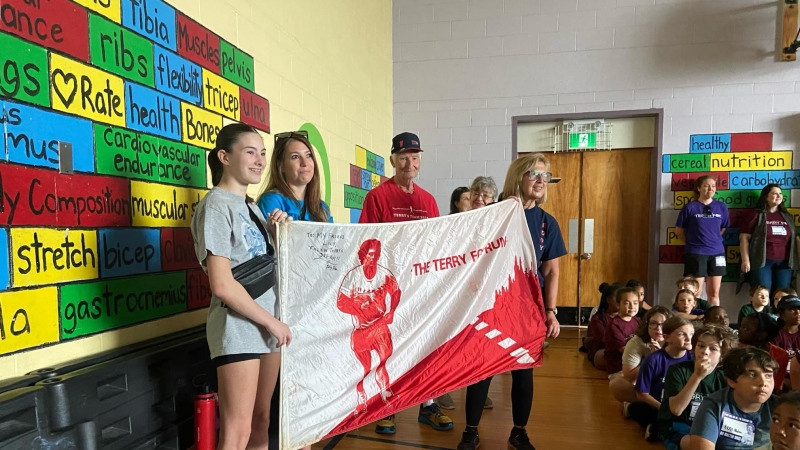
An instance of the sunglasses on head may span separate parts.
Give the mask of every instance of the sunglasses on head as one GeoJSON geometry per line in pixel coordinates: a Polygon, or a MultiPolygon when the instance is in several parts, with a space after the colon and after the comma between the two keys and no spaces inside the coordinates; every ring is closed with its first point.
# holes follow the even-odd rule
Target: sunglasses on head
{"type": "Polygon", "coordinates": [[[274,144],[277,145],[278,141],[283,139],[296,138],[301,137],[308,141],[308,132],[304,130],[299,130],[297,131],[293,131],[277,133],[274,136],[274,144]]]}

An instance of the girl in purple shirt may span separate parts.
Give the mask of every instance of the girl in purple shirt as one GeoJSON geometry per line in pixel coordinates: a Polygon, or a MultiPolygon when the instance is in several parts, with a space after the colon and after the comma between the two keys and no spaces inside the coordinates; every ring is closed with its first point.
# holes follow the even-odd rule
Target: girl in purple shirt
{"type": "Polygon", "coordinates": [[[707,277],[706,289],[708,302],[713,306],[719,305],[719,293],[722,277],[726,272],[726,259],[722,236],[726,228],[730,225],[728,209],[724,203],[713,199],[716,189],[716,184],[714,178],[710,176],[701,176],[695,182],[694,199],[683,207],[678,217],[676,225],[676,235],[685,241],[684,276],[694,276],[702,284],[707,277]]]}

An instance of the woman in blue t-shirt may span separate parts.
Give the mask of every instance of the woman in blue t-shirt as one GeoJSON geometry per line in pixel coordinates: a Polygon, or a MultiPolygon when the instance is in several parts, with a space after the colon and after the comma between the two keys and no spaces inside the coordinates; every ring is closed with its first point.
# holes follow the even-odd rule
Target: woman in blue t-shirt
{"type": "Polygon", "coordinates": [[[320,177],[313,148],[308,140],[308,134],[304,131],[295,131],[275,134],[274,147],[270,162],[270,170],[265,188],[258,201],[258,205],[264,214],[276,208],[286,212],[293,220],[323,222],[333,222],[329,207],[321,198],[320,177]]]}
{"type": "MultiPolygon", "coordinates": [[[[559,267],[558,258],[567,253],[558,224],[554,218],[538,206],[546,201],[548,184],[552,178],[549,161],[542,153],[524,155],[513,161],[509,167],[502,194],[503,198],[517,197],[522,203],[533,242],[538,266],[538,273],[545,309],[546,337],[558,337],[560,327],[556,315],[556,297],[558,286],[559,267]]],[[[531,413],[533,392],[533,368],[512,370],[512,419],[514,425],[509,436],[508,445],[509,450],[534,450],[525,428],[531,413]]],[[[456,450],[475,450],[480,444],[477,431],[482,412],[481,408],[469,405],[483,405],[488,393],[491,377],[468,387],[466,401],[467,407],[466,428],[456,450]]]]}
{"type": "Polygon", "coordinates": [[[719,293],[722,277],[726,272],[727,263],[722,235],[729,225],[729,214],[726,205],[722,202],[713,199],[716,189],[716,184],[714,178],[710,176],[701,176],[695,181],[694,198],[681,209],[676,224],[676,233],[679,238],[685,241],[684,276],[693,276],[700,282],[701,286],[707,277],[706,290],[708,302],[713,306],[719,305],[719,293]]]}
{"type": "MultiPolygon", "coordinates": [[[[308,133],[303,130],[275,134],[274,146],[270,161],[270,168],[265,189],[259,197],[258,206],[265,215],[276,208],[287,213],[292,220],[323,222],[333,222],[328,205],[321,199],[320,176],[313,148],[308,140],[308,133]]],[[[272,415],[269,428],[270,448],[277,446],[280,381],[278,380],[271,402],[272,415]]],[[[306,446],[304,450],[311,449],[306,446]]]]}

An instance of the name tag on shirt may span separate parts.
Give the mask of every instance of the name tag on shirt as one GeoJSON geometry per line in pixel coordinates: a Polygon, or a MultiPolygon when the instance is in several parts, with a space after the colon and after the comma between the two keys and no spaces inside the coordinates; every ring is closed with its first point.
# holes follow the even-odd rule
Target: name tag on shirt
{"type": "Polygon", "coordinates": [[[715,266],[718,267],[723,267],[727,265],[726,258],[725,256],[719,256],[715,257],[715,266]]]}
{"type": "Polygon", "coordinates": [[[772,227],[771,225],[772,233],[773,235],[778,236],[785,236],[787,235],[787,231],[785,227],[781,226],[777,226],[773,225],[772,227]]]}
{"type": "Polygon", "coordinates": [[[696,414],[701,402],[699,401],[692,401],[690,404],[691,410],[690,408],[689,421],[693,421],[696,415],[696,414]]]}
{"type": "Polygon", "coordinates": [[[755,434],[755,425],[751,420],[734,416],[726,412],[722,412],[722,419],[720,431],[720,435],[745,445],[753,445],[755,434]]]}

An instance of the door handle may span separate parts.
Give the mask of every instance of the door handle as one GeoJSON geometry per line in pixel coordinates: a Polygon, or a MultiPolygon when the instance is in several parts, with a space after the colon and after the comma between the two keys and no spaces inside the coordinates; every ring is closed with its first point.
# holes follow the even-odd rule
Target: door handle
{"type": "Polygon", "coordinates": [[[594,219],[588,218],[584,220],[583,233],[583,255],[580,256],[584,259],[589,259],[587,258],[583,258],[584,255],[590,254],[594,252],[593,246],[594,242],[594,219]]]}
{"type": "Polygon", "coordinates": [[[568,253],[578,253],[579,233],[579,223],[578,219],[569,219],[568,224],[568,253]]]}
{"type": "Polygon", "coordinates": [[[582,253],[580,256],[581,259],[585,260],[589,260],[591,258],[592,254],[590,253],[582,253]]]}

